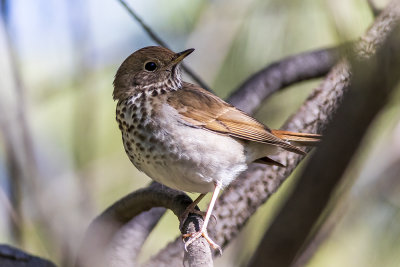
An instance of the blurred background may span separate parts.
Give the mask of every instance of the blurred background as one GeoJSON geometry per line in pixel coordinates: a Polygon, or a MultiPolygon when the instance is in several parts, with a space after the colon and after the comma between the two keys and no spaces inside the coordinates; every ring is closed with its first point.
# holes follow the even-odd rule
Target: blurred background
{"type": "MultiPolygon", "coordinates": [[[[8,243],[40,256],[50,259],[60,266],[70,266],[85,230],[92,219],[115,201],[130,192],[148,184],[151,180],[136,170],[125,155],[115,117],[115,104],[112,99],[112,83],[115,72],[125,58],[139,48],[155,44],[117,0],[11,0],[1,0],[0,55],[0,243],[8,243]]],[[[127,3],[177,52],[192,47],[197,50],[184,61],[221,97],[226,97],[250,75],[265,66],[284,57],[306,51],[334,46],[361,37],[375,19],[366,0],[308,0],[298,1],[264,0],[163,1],[159,0],[131,0],[127,3]]],[[[328,221],[322,244],[308,266],[400,266],[400,89],[375,122],[346,175],[346,182],[341,187],[342,194],[328,221]]],[[[253,217],[240,235],[224,252],[224,256],[216,261],[216,266],[242,266],[246,264],[271,219],[296,178],[295,173],[278,192],[253,217]]],[[[258,110],[256,117],[273,128],[279,128],[288,116],[296,110],[320,80],[313,80],[296,85],[274,95],[258,110]]],[[[168,212],[146,243],[141,260],[144,261],[179,234],[177,217],[168,212]]],[[[384,6],[387,1],[378,1],[378,6],[384,6]]],[[[205,209],[208,201],[203,201],[200,206],[205,209]]]]}

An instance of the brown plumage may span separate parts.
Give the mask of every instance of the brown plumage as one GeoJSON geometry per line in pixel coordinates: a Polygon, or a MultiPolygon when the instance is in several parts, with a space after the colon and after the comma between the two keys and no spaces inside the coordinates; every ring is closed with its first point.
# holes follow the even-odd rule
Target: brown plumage
{"type": "Polygon", "coordinates": [[[306,142],[314,143],[319,141],[320,136],[313,134],[292,133],[287,131],[271,130],[266,126],[247,114],[222,100],[222,99],[196,85],[185,82],[183,82],[182,89],[169,96],[167,102],[177,110],[184,120],[191,124],[221,134],[225,134],[237,138],[245,140],[264,143],[278,146],[286,150],[300,154],[305,154],[305,152],[295,146],[290,144],[288,141],[306,142]]]}
{"type": "MultiPolygon", "coordinates": [[[[145,47],[132,54],[122,64],[115,75],[113,98],[118,101],[116,116],[122,135],[125,150],[132,163],[154,180],[176,189],[201,193],[199,200],[208,192],[213,191],[213,196],[200,232],[183,237],[189,237],[185,247],[192,243],[197,237],[204,236],[214,248],[220,248],[207,236],[207,225],[219,191],[230,183],[253,162],[283,167],[283,165],[269,157],[280,152],[278,148],[304,155],[304,151],[296,146],[303,145],[315,145],[322,136],[315,134],[307,134],[276,130],[272,130],[254,118],[224,101],[220,98],[196,85],[182,81],[180,72],[179,63],[194,50],[189,49],[179,53],[175,53],[168,49],[159,47],[145,47]]],[[[187,208],[181,219],[182,224],[188,213],[194,211],[195,202],[187,208]]]]}

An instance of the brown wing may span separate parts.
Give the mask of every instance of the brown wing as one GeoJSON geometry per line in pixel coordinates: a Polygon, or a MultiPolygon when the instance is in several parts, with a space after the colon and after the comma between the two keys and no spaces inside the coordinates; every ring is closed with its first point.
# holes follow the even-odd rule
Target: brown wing
{"type": "Polygon", "coordinates": [[[210,93],[196,85],[184,82],[182,89],[170,94],[167,102],[176,109],[185,121],[195,126],[241,139],[269,144],[278,146],[295,153],[301,154],[305,154],[305,152],[274,135],[269,128],[250,116],[227,103],[218,97],[210,93]]]}

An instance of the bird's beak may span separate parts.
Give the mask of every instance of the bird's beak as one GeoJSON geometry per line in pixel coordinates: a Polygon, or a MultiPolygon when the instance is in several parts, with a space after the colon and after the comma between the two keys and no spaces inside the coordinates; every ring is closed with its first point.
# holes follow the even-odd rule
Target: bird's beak
{"type": "Polygon", "coordinates": [[[176,56],[176,57],[173,61],[172,59],[171,65],[175,65],[179,63],[186,57],[194,51],[196,49],[191,48],[175,54],[176,56]]]}

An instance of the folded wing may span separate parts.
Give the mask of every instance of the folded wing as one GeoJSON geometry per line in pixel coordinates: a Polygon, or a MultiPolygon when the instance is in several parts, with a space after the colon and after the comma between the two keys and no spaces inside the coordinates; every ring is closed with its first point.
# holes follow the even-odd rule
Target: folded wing
{"type": "Polygon", "coordinates": [[[271,130],[266,126],[255,119],[214,95],[196,85],[184,82],[182,89],[175,92],[169,96],[168,103],[176,109],[184,121],[194,126],[203,128],[217,133],[231,136],[239,139],[269,144],[278,146],[286,150],[300,154],[305,154],[305,152],[288,142],[295,141],[301,145],[303,141],[311,143],[319,140],[320,135],[293,133],[285,131],[271,130]]]}

